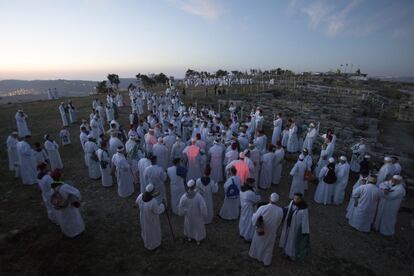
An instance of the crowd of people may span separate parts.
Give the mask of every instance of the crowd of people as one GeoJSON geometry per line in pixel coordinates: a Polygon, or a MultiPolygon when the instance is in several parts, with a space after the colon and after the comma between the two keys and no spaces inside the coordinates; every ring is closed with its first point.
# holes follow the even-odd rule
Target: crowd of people
{"type": "MultiPolygon", "coordinates": [[[[279,228],[279,246],[291,260],[303,259],[310,251],[309,210],[304,198],[310,183],[318,183],[313,200],[319,204],[343,205],[350,172],[361,175],[353,187],[346,215],[350,225],[359,231],[368,232],[374,229],[385,235],[393,235],[399,209],[405,194],[405,189],[398,158],[394,156],[385,156],[383,165],[377,174],[373,169],[364,139],[352,147],[351,163],[344,154],[335,159],[335,146],[337,138],[331,128],[321,135],[319,122],[310,122],[306,128],[291,119],[286,120],[281,113],[275,114],[272,135],[267,138],[263,112],[259,107],[243,120],[239,119],[236,106],[230,104],[228,112],[220,114],[211,107],[185,106],[179,92],[173,88],[169,88],[161,95],[133,87],[129,91],[131,112],[128,117],[129,131],[119,121],[119,108],[126,108],[121,94],[107,96],[105,104],[97,99],[93,100],[90,118],[81,122],[79,139],[83,150],[83,158],[90,180],[100,180],[103,187],[112,187],[116,182],[118,195],[122,197],[129,197],[138,191],[137,201],[142,239],[147,250],[156,250],[161,244],[161,228],[159,216],[170,209],[173,214],[184,217],[184,237],[199,244],[206,238],[206,224],[212,223],[215,215],[213,195],[223,188],[224,200],[218,214],[222,220],[239,220],[239,234],[245,240],[251,243],[249,255],[266,265],[270,265],[279,228]],[[282,172],[286,167],[284,161],[287,155],[293,157],[298,155],[297,160],[288,173],[292,178],[289,194],[290,203],[283,208],[278,206],[279,194],[273,193],[267,198],[261,198],[259,190],[267,190],[281,182],[282,172]],[[319,139],[323,142],[318,160],[314,160],[315,142],[319,139]],[[168,199],[167,187],[171,193],[168,199]]],[[[35,184],[39,186],[49,219],[58,225],[66,236],[75,237],[84,231],[85,226],[79,209],[81,198],[79,190],[63,181],[63,163],[59,153],[59,145],[50,134],[45,134],[43,148],[38,142],[31,146],[31,134],[27,124],[27,115],[20,109],[15,116],[17,128],[8,138],[9,169],[25,184],[35,184]]],[[[67,105],[62,102],[58,107],[63,127],[59,134],[63,146],[71,143],[68,126],[77,122],[77,110],[70,100],[67,105]]]]}

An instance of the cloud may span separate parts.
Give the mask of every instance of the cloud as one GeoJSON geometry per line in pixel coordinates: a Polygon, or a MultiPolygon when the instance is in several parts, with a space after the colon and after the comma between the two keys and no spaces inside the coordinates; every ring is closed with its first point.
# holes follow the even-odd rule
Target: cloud
{"type": "Polygon", "coordinates": [[[211,0],[173,0],[169,2],[171,2],[182,10],[190,14],[204,18],[209,20],[213,20],[217,18],[222,12],[222,8],[211,0]]]}

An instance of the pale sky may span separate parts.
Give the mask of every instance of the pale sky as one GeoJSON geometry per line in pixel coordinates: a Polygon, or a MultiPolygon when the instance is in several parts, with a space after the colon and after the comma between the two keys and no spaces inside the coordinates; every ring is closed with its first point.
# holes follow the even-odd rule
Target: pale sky
{"type": "Polygon", "coordinates": [[[225,0],[64,0],[0,0],[0,79],[54,79],[58,78],[92,80],[103,80],[108,73],[117,73],[122,77],[132,77],[139,73],[161,72],[181,78],[187,69],[214,71],[218,69],[235,70],[246,70],[253,68],[269,69],[280,67],[296,71],[323,71],[334,70],[347,63],[355,70],[359,65],[361,70],[373,76],[414,76],[414,1],[410,0],[273,0],[225,0]]]}

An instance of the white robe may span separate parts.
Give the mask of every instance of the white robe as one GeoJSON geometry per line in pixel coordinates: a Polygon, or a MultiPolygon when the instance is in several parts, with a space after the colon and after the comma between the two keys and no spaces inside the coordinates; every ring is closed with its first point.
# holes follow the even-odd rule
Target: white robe
{"type": "Polygon", "coordinates": [[[374,228],[378,231],[383,235],[390,236],[394,235],[395,231],[395,227],[397,220],[398,212],[400,208],[402,201],[406,194],[404,186],[400,184],[394,186],[389,182],[384,182],[379,185],[380,191],[380,198],[374,224],[374,228]],[[383,189],[388,189],[391,191],[387,194],[383,193],[383,189]]]}
{"type": "Polygon", "coordinates": [[[272,178],[272,174],[273,160],[275,156],[273,152],[266,152],[261,158],[261,166],[259,182],[259,187],[262,189],[269,189],[271,186],[272,178]]]}
{"type": "Polygon", "coordinates": [[[240,192],[240,202],[241,208],[239,224],[239,231],[240,235],[247,241],[251,241],[254,235],[255,229],[255,225],[252,224],[252,216],[256,209],[255,205],[259,202],[261,198],[259,194],[250,189],[248,190],[240,192]]]}
{"type": "Polygon", "coordinates": [[[303,143],[303,148],[301,149],[307,149],[309,154],[311,155],[312,153],[313,148],[313,144],[315,140],[317,133],[317,132],[316,128],[311,128],[307,133],[305,139],[303,143]]]}
{"type": "Polygon", "coordinates": [[[54,141],[46,140],[44,144],[44,147],[48,154],[51,170],[60,169],[64,168],[63,167],[62,161],[58,150],[59,149],[59,145],[54,141]]]}
{"type": "Polygon", "coordinates": [[[254,145],[261,153],[262,154],[266,152],[266,148],[267,138],[265,135],[261,135],[263,136],[259,136],[253,141],[254,145]]]}
{"type": "Polygon", "coordinates": [[[208,155],[209,153],[210,161],[211,172],[210,177],[216,182],[222,182],[223,180],[223,149],[220,145],[214,144],[209,150],[208,155]]]}
{"type": "MultiPolygon", "coordinates": [[[[357,202],[353,196],[352,198],[352,193],[351,194],[350,199],[347,207],[346,218],[349,219],[352,215],[356,206],[355,205],[357,202]]],[[[353,185],[352,192],[356,189],[357,188],[362,185],[366,183],[367,179],[368,178],[363,178],[360,176],[356,183],[353,185]]]]}
{"type": "Polygon", "coordinates": [[[234,183],[238,188],[240,192],[241,186],[241,181],[239,177],[237,176],[232,176],[228,178],[224,184],[224,201],[219,214],[222,219],[229,220],[235,220],[239,217],[240,205],[240,199],[239,197],[235,198],[227,198],[226,194],[228,189],[233,182],[234,180],[234,183]]]}
{"type": "Polygon", "coordinates": [[[388,180],[393,176],[394,172],[394,167],[392,163],[385,163],[380,169],[377,176],[377,186],[382,183],[388,180]]]}
{"type": "Polygon", "coordinates": [[[295,193],[300,193],[304,195],[305,187],[305,182],[304,177],[305,171],[307,168],[307,164],[303,161],[298,160],[293,167],[290,172],[290,175],[293,177],[292,182],[290,189],[289,196],[290,199],[293,199],[295,193]]]}
{"type": "Polygon", "coordinates": [[[17,149],[19,165],[21,179],[23,184],[28,185],[36,184],[37,182],[37,172],[32,149],[30,145],[25,141],[21,141],[17,143],[17,149]]]}
{"type": "Polygon", "coordinates": [[[173,144],[171,151],[171,160],[173,160],[177,158],[183,158],[184,156],[183,152],[186,146],[185,145],[183,142],[179,142],[178,144],[177,142],[173,144]]]}
{"type": "Polygon", "coordinates": [[[146,168],[150,166],[151,166],[151,162],[149,159],[145,158],[141,158],[138,162],[138,168],[140,184],[140,191],[142,194],[145,190],[145,186],[146,188],[147,184],[145,181],[144,173],[146,168]]]}
{"type": "Polygon", "coordinates": [[[27,115],[20,115],[20,114],[18,111],[15,116],[16,123],[19,137],[24,137],[31,134],[30,130],[28,128],[26,120],[28,118],[27,115]]]}
{"type": "Polygon", "coordinates": [[[160,220],[159,215],[163,213],[165,209],[164,204],[159,204],[154,198],[147,202],[144,202],[142,199],[143,194],[140,194],[136,200],[136,204],[139,206],[140,212],[139,219],[140,217],[141,235],[144,243],[144,247],[149,250],[153,250],[161,245],[161,231],[160,220]]]}
{"type": "Polygon", "coordinates": [[[161,201],[166,199],[165,182],[167,178],[167,175],[164,169],[158,165],[152,165],[148,167],[147,167],[144,172],[144,176],[146,185],[153,184],[155,188],[155,190],[159,192],[160,193],[156,198],[159,203],[163,202],[161,201]]]}
{"type": "Polygon", "coordinates": [[[206,185],[205,186],[202,182],[201,178],[197,179],[196,184],[197,190],[204,199],[206,204],[207,210],[207,214],[205,217],[205,224],[209,224],[212,222],[214,215],[214,210],[213,193],[217,193],[218,191],[218,184],[211,178],[210,177],[210,182],[206,185]]]}
{"type": "Polygon", "coordinates": [[[109,140],[109,145],[108,152],[111,159],[113,156],[117,151],[118,147],[123,146],[124,146],[121,140],[117,137],[111,137],[109,140]]]}
{"type": "Polygon", "coordinates": [[[183,155],[184,153],[187,157],[188,163],[187,169],[188,169],[187,179],[189,180],[191,179],[195,180],[201,177],[202,173],[201,171],[200,160],[199,156],[200,156],[200,148],[194,145],[190,145],[192,146],[187,146],[183,151],[183,155]]]}
{"type": "Polygon", "coordinates": [[[277,118],[273,123],[274,127],[272,135],[272,138],[271,143],[274,145],[276,145],[278,141],[282,140],[281,139],[282,125],[283,122],[281,118],[277,118]]]}
{"type": "Polygon", "coordinates": [[[134,182],[132,172],[129,164],[125,157],[122,153],[117,153],[113,155],[112,159],[112,163],[116,168],[116,175],[118,187],[118,195],[121,197],[128,197],[134,193],[134,182]]]}
{"type": "Polygon", "coordinates": [[[61,116],[62,121],[62,125],[64,126],[68,126],[68,122],[64,106],[63,105],[59,105],[59,112],[61,116]]]}
{"type": "MultiPolygon", "coordinates": [[[[84,222],[80,213],[79,209],[75,207],[70,203],[66,208],[60,209],[55,211],[57,219],[59,223],[62,232],[67,236],[71,238],[76,236],[83,232],[85,228],[84,222]]],[[[63,198],[67,200],[71,196],[77,198],[77,200],[81,200],[81,196],[80,191],[76,188],[70,185],[64,183],[63,185],[57,186],[60,188],[54,188],[57,189],[63,198]]]]}
{"type": "Polygon", "coordinates": [[[170,186],[171,206],[172,212],[177,215],[178,215],[178,208],[179,202],[183,194],[186,192],[185,187],[184,179],[180,176],[179,177],[176,173],[177,166],[172,166],[167,169],[167,173],[170,180],[170,186]]]}
{"type": "Polygon", "coordinates": [[[8,136],[6,143],[7,145],[7,149],[9,165],[9,169],[10,171],[14,171],[18,170],[18,159],[17,146],[18,140],[12,136],[8,136]]]}
{"type": "Polygon", "coordinates": [[[252,224],[255,226],[259,217],[263,217],[263,221],[264,235],[258,235],[256,231],[255,231],[250,248],[249,253],[250,256],[258,260],[267,266],[271,264],[272,257],[273,253],[273,249],[276,241],[276,237],[277,231],[282,221],[283,217],[283,209],[271,203],[260,207],[253,215],[252,220],[252,224]]]}
{"type": "Polygon", "coordinates": [[[112,186],[111,164],[111,160],[110,160],[108,152],[104,150],[100,149],[99,148],[96,152],[97,157],[98,155],[99,162],[99,166],[101,174],[102,179],[101,180],[102,184],[104,187],[108,187],[112,186]],[[102,162],[106,162],[106,168],[103,168],[102,166],[102,162]]]}
{"type": "Polygon", "coordinates": [[[345,191],[347,186],[349,177],[350,166],[346,161],[344,164],[338,163],[336,167],[336,171],[337,181],[335,184],[334,188],[334,192],[333,203],[337,205],[339,205],[343,203],[345,195],[345,191]]]}
{"type": "Polygon", "coordinates": [[[294,259],[296,258],[296,240],[298,234],[309,234],[309,216],[308,209],[300,209],[292,203],[294,202],[292,200],[288,206],[288,210],[282,227],[282,231],[279,243],[279,247],[283,249],[284,253],[294,259]],[[288,221],[287,217],[291,212],[291,219],[289,227],[288,225],[288,221]]]}
{"type": "Polygon", "coordinates": [[[299,148],[299,143],[297,134],[297,130],[298,130],[296,125],[293,126],[289,128],[289,134],[287,144],[287,151],[291,153],[294,153],[298,152],[299,148]]]}
{"type": "Polygon", "coordinates": [[[154,145],[152,150],[153,154],[153,155],[157,157],[156,161],[158,165],[162,167],[165,171],[168,167],[169,159],[168,150],[166,146],[162,144],[158,143],[154,145]]]}
{"type": "Polygon", "coordinates": [[[279,148],[281,149],[277,149],[274,154],[273,164],[272,175],[272,184],[274,184],[276,185],[280,183],[281,175],[282,171],[283,163],[285,152],[283,148],[279,148]]]}
{"type": "Polygon", "coordinates": [[[47,212],[48,218],[53,222],[58,223],[58,221],[56,215],[56,210],[52,205],[50,201],[50,195],[51,197],[53,191],[51,187],[51,185],[54,181],[53,180],[48,173],[40,179],[38,179],[38,186],[42,193],[42,200],[47,212]]]}
{"type": "Polygon", "coordinates": [[[371,183],[367,183],[358,187],[353,191],[352,196],[358,201],[358,205],[354,208],[354,212],[352,214],[349,219],[349,224],[356,229],[363,232],[370,232],[372,225],[374,221],[378,202],[380,197],[380,192],[377,186],[371,183]]]}
{"type": "Polygon", "coordinates": [[[188,238],[198,241],[204,240],[206,236],[205,223],[205,218],[207,215],[207,207],[205,202],[202,196],[197,192],[189,192],[182,195],[179,204],[179,215],[184,216],[184,235],[188,238]]]}
{"type": "Polygon", "coordinates": [[[97,179],[101,177],[99,162],[92,159],[92,156],[96,156],[96,152],[98,149],[97,145],[93,142],[91,141],[87,141],[89,142],[86,142],[84,147],[85,157],[85,162],[87,163],[88,169],[89,178],[93,179],[97,179]]]}
{"type": "Polygon", "coordinates": [[[320,172],[318,178],[319,176],[319,182],[316,191],[315,190],[314,201],[317,203],[326,205],[328,204],[332,204],[333,202],[333,198],[335,186],[335,183],[331,184],[328,184],[323,181],[323,179],[326,175],[328,172],[328,168],[325,166],[320,172]]]}
{"type": "Polygon", "coordinates": [[[360,162],[362,161],[366,151],[366,147],[365,144],[358,143],[351,148],[352,150],[352,156],[350,164],[350,167],[351,171],[356,172],[358,173],[360,170],[360,162]]]}

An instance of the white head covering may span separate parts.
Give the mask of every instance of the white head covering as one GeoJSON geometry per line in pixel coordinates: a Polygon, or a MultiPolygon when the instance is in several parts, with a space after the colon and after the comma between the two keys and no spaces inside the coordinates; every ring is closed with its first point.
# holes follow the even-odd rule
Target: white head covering
{"type": "Polygon", "coordinates": [[[368,159],[372,157],[371,156],[367,154],[363,156],[365,157],[364,158],[368,159]]]}
{"type": "Polygon", "coordinates": [[[348,161],[347,160],[346,156],[342,156],[344,155],[340,156],[340,160],[344,161],[348,161]]]}
{"type": "Polygon", "coordinates": [[[93,134],[88,134],[87,138],[90,139],[94,139],[94,138],[93,134]]]}
{"type": "Polygon", "coordinates": [[[304,159],[304,155],[302,154],[299,155],[299,160],[303,161],[304,159]]]}
{"type": "Polygon", "coordinates": [[[187,182],[187,187],[189,188],[193,188],[191,187],[195,186],[195,181],[192,179],[187,182]]]}
{"type": "Polygon", "coordinates": [[[16,131],[14,131],[10,134],[14,135],[18,135],[18,132],[16,131]]]}
{"type": "Polygon", "coordinates": [[[154,191],[154,188],[153,184],[148,184],[150,185],[147,185],[145,189],[147,191],[145,192],[150,192],[154,191]]]}
{"type": "Polygon", "coordinates": [[[315,124],[314,123],[310,123],[309,127],[314,128],[315,126],[315,124]]]}
{"type": "Polygon", "coordinates": [[[392,161],[391,157],[387,156],[385,158],[384,156],[384,161],[387,162],[391,162],[392,161]]]}
{"type": "Polygon", "coordinates": [[[279,195],[276,193],[272,193],[270,197],[271,202],[274,203],[278,202],[279,198],[279,195]]]}
{"type": "Polygon", "coordinates": [[[402,180],[402,176],[400,175],[394,175],[392,178],[396,180],[402,180]]]}
{"type": "Polygon", "coordinates": [[[328,160],[329,163],[335,163],[335,159],[332,157],[331,156],[328,160]]]}
{"type": "Polygon", "coordinates": [[[245,157],[245,153],[244,152],[240,152],[239,154],[239,158],[244,159],[245,157]]]}

